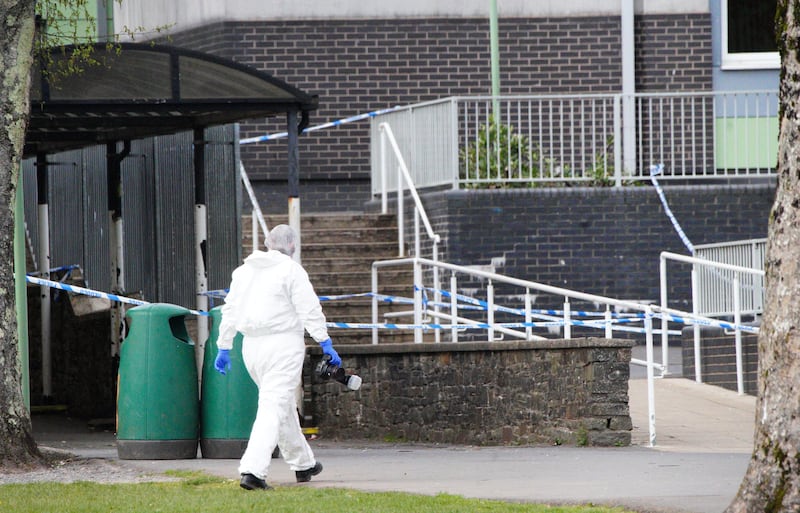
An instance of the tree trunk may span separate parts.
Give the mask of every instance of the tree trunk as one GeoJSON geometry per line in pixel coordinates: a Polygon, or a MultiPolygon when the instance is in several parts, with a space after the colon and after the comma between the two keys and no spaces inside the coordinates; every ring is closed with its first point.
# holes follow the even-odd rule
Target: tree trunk
{"type": "Polygon", "coordinates": [[[0,468],[37,465],[43,461],[32,435],[31,420],[23,400],[18,354],[13,257],[14,211],[15,194],[29,109],[29,88],[35,27],[34,0],[0,0],[0,367],[0,468]]]}
{"type": "Polygon", "coordinates": [[[780,90],[780,128],[777,170],[778,180],[776,198],[770,215],[766,259],[766,296],[763,321],[759,337],[758,398],[756,404],[756,426],[753,452],[748,469],[735,499],[727,509],[726,513],[765,512],[800,512],[800,185],[800,65],[797,54],[800,42],[800,0],[779,0],[776,27],[782,63],[780,90]]]}

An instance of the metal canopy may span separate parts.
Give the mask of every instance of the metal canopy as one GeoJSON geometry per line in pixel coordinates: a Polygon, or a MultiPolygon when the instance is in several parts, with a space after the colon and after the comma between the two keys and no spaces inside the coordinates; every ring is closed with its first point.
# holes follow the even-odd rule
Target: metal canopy
{"type": "MultiPolygon", "coordinates": [[[[93,145],[165,134],[286,113],[301,113],[303,121],[307,122],[307,114],[318,107],[317,97],[309,95],[268,74],[238,63],[191,50],[159,45],[124,43],[108,47],[103,43],[96,43],[91,56],[100,64],[85,66],[85,71],[52,79],[52,73],[42,73],[39,64],[34,67],[31,90],[31,109],[23,156],[29,157],[39,153],[51,153],[93,145]]],[[[54,48],[48,70],[58,69],[75,48],[67,46],[54,48]]]]}

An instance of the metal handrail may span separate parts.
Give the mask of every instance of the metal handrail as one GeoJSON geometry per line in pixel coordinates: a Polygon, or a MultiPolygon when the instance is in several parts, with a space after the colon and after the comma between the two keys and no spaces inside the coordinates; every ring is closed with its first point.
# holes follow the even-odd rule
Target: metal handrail
{"type": "MultiPolygon", "coordinates": [[[[747,274],[764,277],[765,270],[750,268],[729,264],[664,251],[660,255],[660,273],[661,307],[665,310],[668,301],[667,272],[667,260],[691,264],[692,300],[693,314],[699,315],[699,303],[697,286],[697,267],[701,266],[730,271],[734,273],[732,291],[733,291],[734,325],[740,326],[742,312],[740,298],[740,274],[747,274]]],[[[741,329],[735,329],[735,348],[737,383],[737,390],[739,395],[744,395],[743,363],[741,329]]],[[[695,323],[693,333],[694,339],[695,381],[702,384],[702,377],[700,351],[700,338],[699,325],[695,323]]],[[[666,327],[667,319],[662,319],[662,363],[666,364],[668,360],[668,351],[667,338],[663,331],[666,327]]]]}
{"type": "MultiPolygon", "coordinates": [[[[650,445],[654,446],[656,441],[654,400],[654,389],[655,369],[660,370],[662,377],[667,372],[667,360],[663,358],[660,365],[654,362],[653,336],[658,331],[653,328],[653,318],[662,317],[662,337],[669,333],[666,325],[667,321],[683,322],[687,324],[721,326],[733,329],[739,333],[744,329],[753,332],[758,332],[757,328],[741,325],[738,315],[733,324],[666,307],[665,302],[660,305],[647,304],[590,294],[506,276],[473,268],[416,257],[372,262],[372,343],[378,344],[378,269],[411,264],[414,268],[414,323],[415,343],[423,342],[421,322],[423,309],[421,290],[422,265],[451,272],[451,313],[435,312],[432,316],[474,324],[478,322],[458,316],[456,272],[487,280],[487,332],[489,340],[494,340],[494,330],[502,331],[500,326],[492,327],[494,310],[493,283],[503,283],[525,288],[525,324],[531,323],[531,290],[564,297],[563,326],[565,339],[571,338],[570,327],[572,323],[570,305],[572,299],[606,306],[605,325],[607,338],[611,338],[610,306],[643,313],[646,348],[646,361],[632,360],[636,364],[644,365],[647,371],[650,445]]],[[[530,340],[536,339],[527,328],[523,338],[530,340]]],[[[457,328],[451,326],[453,342],[457,342],[457,328]]],[[[719,264],[723,268],[739,268],[726,264],[719,264]]],[[[601,327],[604,321],[598,321],[594,326],[601,327]]],[[[448,327],[435,328],[436,333],[448,327]]],[[[518,331],[514,336],[523,336],[518,331]]],[[[690,258],[676,255],[680,259],[690,258]]]]}
{"type": "Polygon", "coordinates": [[[248,194],[253,209],[252,212],[252,242],[253,252],[259,248],[257,234],[258,228],[260,227],[265,237],[268,235],[269,230],[257,199],[243,164],[240,160],[240,177],[248,194]]]}

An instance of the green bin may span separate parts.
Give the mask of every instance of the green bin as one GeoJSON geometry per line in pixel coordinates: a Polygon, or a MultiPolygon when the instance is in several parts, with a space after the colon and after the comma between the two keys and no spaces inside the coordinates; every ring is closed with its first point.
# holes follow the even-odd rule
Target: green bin
{"type": "Polygon", "coordinates": [[[252,426],[256,416],[258,405],[258,389],[246,370],[242,356],[242,334],[237,334],[230,352],[231,368],[224,376],[215,370],[214,363],[217,353],[217,343],[222,306],[213,308],[210,312],[212,325],[208,340],[205,346],[201,400],[201,426],[200,445],[203,458],[240,459],[246,448],[252,426]]]}
{"type": "Polygon", "coordinates": [[[117,448],[120,459],[185,459],[197,457],[199,413],[198,382],[194,343],[188,335],[184,321],[190,310],[174,305],[157,303],[134,308],[126,312],[130,322],[130,329],[121,346],[118,379],[117,406],[117,448]]]}

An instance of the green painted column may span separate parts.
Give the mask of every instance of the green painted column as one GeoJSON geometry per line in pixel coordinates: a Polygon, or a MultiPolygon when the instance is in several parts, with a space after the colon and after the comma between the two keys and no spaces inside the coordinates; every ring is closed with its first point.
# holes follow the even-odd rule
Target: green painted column
{"type": "Polygon", "coordinates": [[[24,222],[24,202],[23,173],[21,168],[18,172],[14,211],[14,249],[15,295],[18,344],[18,355],[21,374],[23,397],[26,406],[30,414],[30,390],[29,367],[28,338],[27,298],[26,269],[26,252],[24,222]]]}
{"type": "Polygon", "coordinates": [[[493,114],[498,124],[500,115],[499,110],[500,80],[499,75],[499,38],[498,19],[497,0],[490,0],[490,47],[491,69],[491,83],[493,102],[493,114]]]}

